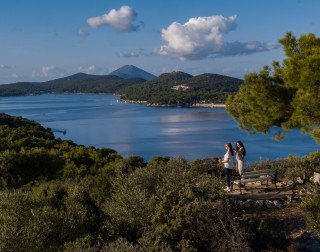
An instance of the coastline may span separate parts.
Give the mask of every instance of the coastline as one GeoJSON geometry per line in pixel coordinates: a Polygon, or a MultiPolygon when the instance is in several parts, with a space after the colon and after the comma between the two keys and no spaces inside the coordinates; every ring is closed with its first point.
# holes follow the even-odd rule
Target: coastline
{"type": "Polygon", "coordinates": [[[138,100],[128,100],[122,99],[121,100],[120,95],[113,94],[120,98],[119,101],[125,103],[139,104],[143,104],[147,106],[156,107],[180,107],[199,108],[225,108],[226,106],[225,104],[221,103],[197,103],[186,105],[179,105],[161,104],[149,103],[146,101],[138,100]]]}
{"type": "MultiPolygon", "coordinates": [[[[129,100],[121,99],[119,94],[113,94],[115,93],[112,94],[118,97],[119,97],[118,101],[121,102],[125,103],[140,104],[153,107],[175,107],[196,108],[225,108],[226,106],[225,104],[221,103],[198,103],[179,105],[162,104],[154,103],[148,103],[147,101],[133,100],[129,100]]],[[[102,94],[111,94],[113,93],[107,93],[81,92],[70,92],[67,91],[63,92],[49,92],[33,93],[22,95],[12,95],[15,96],[35,96],[47,94],[89,94],[93,95],[102,94]]],[[[0,96],[1,97],[12,97],[10,96],[0,96]]]]}
{"type": "Polygon", "coordinates": [[[226,106],[225,104],[221,104],[209,103],[194,103],[196,104],[192,104],[191,107],[196,107],[211,108],[225,108],[226,106]]]}

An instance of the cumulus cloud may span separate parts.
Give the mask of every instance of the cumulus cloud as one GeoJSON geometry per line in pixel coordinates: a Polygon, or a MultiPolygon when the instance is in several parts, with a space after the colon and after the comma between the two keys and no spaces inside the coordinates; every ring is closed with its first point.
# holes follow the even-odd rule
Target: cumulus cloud
{"type": "Polygon", "coordinates": [[[82,66],[78,67],[78,71],[81,72],[89,74],[105,74],[107,73],[107,69],[104,69],[100,67],[95,65],[90,65],[92,66],[82,66]]]}
{"type": "Polygon", "coordinates": [[[3,64],[0,64],[0,69],[10,69],[11,67],[7,65],[3,64]]]}
{"type": "Polygon", "coordinates": [[[38,71],[33,71],[32,73],[32,77],[37,77],[54,78],[60,78],[65,76],[69,73],[66,70],[58,67],[52,66],[43,66],[40,72],[38,71]]]}
{"type": "Polygon", "coordinates": [[[61,68],[53,66],[43,66],[41,71],[44,77],[62,77],[66,75],[67,73],[67,71],[61,68]]]}
{"type": "Polygon", "coordinates": [[[275,44],[256,42],[247,42],[243,43],[239,42],[234,42],[228,43],[224,42],[224,35],[236,29],[237,27],[236,20],[237,16],[225,17],[221,15],[216,16],[200,17],[189,19],[187,23],[182,24],[175,22],[170,25],[165,29],[162,29],[162,38],[165,42],[165,45],[162,45],[158,51],[162,55],[177,57],[181,60],[193,60],[205,58],[209,56],[227,56],[241,54],[247,54],[264,51],[266,51],[276,48],[275,44]]]}
{"type": "Polygon", "coordinates": [[[134,22],[137,16],[137,13],[129,6],[122,6],[119,10],[113,9],[107,13],[100,16],[93,17],[87,18],[87,22],[91,27],[96,28],[103,25],[109,25],[113,28],[118,31],[126,32],[127,31],[136,31],[140,28],[142,24],[140,23],[139,25],[135,25],[134,22]]]}

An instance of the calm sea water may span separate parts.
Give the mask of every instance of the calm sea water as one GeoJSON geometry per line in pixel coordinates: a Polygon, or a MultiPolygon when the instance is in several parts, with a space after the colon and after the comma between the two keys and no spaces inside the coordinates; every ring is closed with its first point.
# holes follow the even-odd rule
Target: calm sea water
{"type": "Polygon", "coordinates": [[[236,123],[226,112],[224,108],[154,108],[141,105],[118,102],[116,96],[103,94],[96,95],[86,94],[47,94],[39,96],[7,97],[0,98],[0,111],[13,115],[19,115],[40,122],[43,126],[52,128],[56,136],[65,139],[70,139],[79,144],[98,147],[108,147],[117,150],[122,156],[139,155],[148,160],[153,156],[164,155],[173,157],[182,156],[188,159],[193,159],[217,156],[222,156],[224,152],[224,142],[234,143],[238,140],[242,140],[247,148],[247,158],[251,163],[263,159],[273,159],[286,157],[290,154],[302,156],[320,148],[310,136],[302,134],[298,131],[290,132],[284,140],[279,142],[272,140],[272,136],[260,134],[251,135],[239,129],[236,123]]]}

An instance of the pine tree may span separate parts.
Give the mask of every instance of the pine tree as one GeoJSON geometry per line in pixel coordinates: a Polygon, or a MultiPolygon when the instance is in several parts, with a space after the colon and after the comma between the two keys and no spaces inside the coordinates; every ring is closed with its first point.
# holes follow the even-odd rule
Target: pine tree
{"type": "Polygon", "coordinates": [[[279,40],[284,50],[286,58],[283,61],[281,66],[279,62],[274,62],[272,68],[265,66],[260,72],[247,74],[244,83],[236,95],[229,96],[226,103],[228,111],[231,115],[239,124],[241,128],[252,133],[261,132],[268,133],[273,125],[283,128],[282,134],[290,129],[298,128],[303,132],[311,134],[318,143],[320,143],[320,39],[313,34],[302,35],[298,40],[292,33],[287,33],[284,38],[279,40]]]}

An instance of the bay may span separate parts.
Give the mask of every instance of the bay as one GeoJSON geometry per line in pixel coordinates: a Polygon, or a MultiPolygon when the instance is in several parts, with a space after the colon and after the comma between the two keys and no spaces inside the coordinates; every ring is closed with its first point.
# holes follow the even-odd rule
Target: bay
{"type": "Polygon", "coordinates": [[[271,135],[258,134],[252,135],[240,130],[236,122],[229,116],[224,108],[174,108],[164,107],[158,108],[142,105],[119,102],[116,96],[109,94],[45,94],[38,96],[0,97],[0,111],[11,115],[22,116],[36,121],[53,130],[56,137],[63,139],[69,139],[75,142],[86,146],[105,147],[115,149],[121,155],[125,156],[136,155],[144,157],[147,161],[154,156],[167,156],[174,157],[183,156],[189,160],[224,155],[224,143],[229,142],[234,143],[238,140],[244,141],[247,151],[247,161],[256,162],[260,160],[286,157],[290,154],[301,156],[307,155],[310,151],[315,151],[320,148],[309,135],[305,135],[296,130],[289,132],[283,141],[274,141],[271,135]]]}

